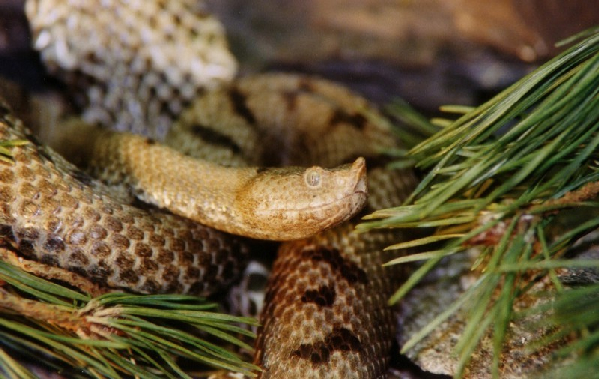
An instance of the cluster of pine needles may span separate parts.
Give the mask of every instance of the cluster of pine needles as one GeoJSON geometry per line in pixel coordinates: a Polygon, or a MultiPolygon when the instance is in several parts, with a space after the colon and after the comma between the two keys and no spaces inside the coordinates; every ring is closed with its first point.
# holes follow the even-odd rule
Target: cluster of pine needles
{"type": "MultiPolygon", "coordinates": [[[[398,258],[388,264],[422,261],[414,275],[399,288],[389,302],[396,303],[445,257],[476,249],[478,254],[471,267],[479,273],[476,280],[449,309],[445,310],[403,346],[404,353],[460,309],[467,313],[466,325],[455,350],[459,363],[456,376],[462,376],[469,360],[485,333],[492,331],[494,353],[492,371],[494,377],[500,377],[500,354],[512,321],[524,315],[514,311],[515,301],[532,289],[531,278],[548,278],[554,289],[545,305],[526,310],[526,314],[544,314],[542,326],[554,332],[530,345],[530,351],[558,340],[568,340],[567,347],[557,351],[555,358],[569,361],[561,368],[552,368],[550,375],[563,378],[599,377],[599,283],[595,270],[599,265],[599,259],[573,259],[569,255],[577,240],[599,228],[599,165],[599,28],[594,28],[564,42],[575,45],[482,105],[474,109],[456,106],[443,107],[448,113],[458,115],[456,120],[436,119],[431,122],[440,130],[408,150],[394,153],[405,158],[397,164],[401,167],[413,162],[426,174],[412,196],[401,206],[376,212],[358,227],[363,231],[379,228],[432,228],[436,231],[426,237],[396,244],[388,249],[420,248],[420,253],[398,258]],[[564,271],[593,273],[586,284],[578,286],[564,285],[559,277],[564,271]]],[[[395,113],[406,114],[404,103],[393,108],[395,113]]],[[[422,119],[412,116],[412,121],[423,124],[422,119]]]]}
{"type": "Polygon", "coordinates": [[[228,344],[251,350],[237,335],[253,336],[238,324],[256,324],[253,319],[236,317],[215,312],[216,305],[198,297],[181,295],[139,295],[124,293],[108,293],[94,298],[27,273],[5,262],[0,262],[0,282],[4,283],[0,291],[0,372],[9,378],[37,378],[33,371],[19,363],[24,361],[38,364],[71,378],[119,378],[126,377],[149,378],[192,378],[180,363],[187,361],[195,368],[211,366],[220,369],[242,372],[252,376],[257,367],[244,362],[241,358],[219,345],[228,344]]]}

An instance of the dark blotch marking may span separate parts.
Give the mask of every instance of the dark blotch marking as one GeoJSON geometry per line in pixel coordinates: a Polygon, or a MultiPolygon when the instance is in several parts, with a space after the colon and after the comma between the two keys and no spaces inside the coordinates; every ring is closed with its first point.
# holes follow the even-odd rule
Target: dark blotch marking
{"type": "Polygon", "coordinates": [[[16,234],[18,238],[23,240],[34,241],[40,238],[40,234],[39,230],[33,227],[28,227],[20,229],[19,229],[16,234]]]}
{"type": "Polygon", "coordinates": [[[81,276],[85,277],[87,276],[87,272],[85,268],[86,267],[76,266],[70,265],[68,269],[70,271],[81,276]]]}
{"type": "MultiPolygon", "coordinates": [[[[13,228],[12,225],[6,224],[0,224],[0,237],[7,237],[11,239],[12,240],[14,240],[13,232],[13,228]]],[[[2,104],[1,102],[0,105],[2,104]]]]}
{"type": "Polygon", "coordinates": [[[354,333],[348,329],[344,328],[335,328],[326,338],[325,343],[332,346],[333,350],[348,351],[356,351],[358,352],[362,350],[362,346],[361,343],[354,333]]]}
{"type": "Polygon", "coordinates": [[[100,262],[99,264],[90,266],[89,270],[85,274],[86,276],[91,278],[94,282],[99,283],[104,283],[109,276],[113,274],[113,270],[111,268],[107,267],[105,263],[100,262]]]}
{"type": "Polygon", "coordinates": [[[308,290],[301,296],[301,301],[305,303],[310,302],[315,304],[321,307],[332,307],[334,303],[336,297],[336,293],[334,288],[327,286],[322,286],[317,290],[308,290]]]}
{"type": "Polygon", "coordinates": [[[135,285],[138,282],[139,278],[138,274],[133,270],[131,269],[122,269],[120,272],[119,279],[131,285],[135,285]]]}
{"type": "Polygon", "coordinates": [[[100,64],[102,60],[99,57],[96,53],[92,52],[89,52],[85,54],[85,61],[96,64],[100,64]]]}
{"type": "Polygon", "coordinates": [[[36,250],[34,244],[34,242],[24,240],[19,242],[18,245],[19,253],[27,257],[35,257],[36,255],[36,250]]]}
{"type": "Polygon", "coordinates": [[[347,260],[342,257],[338,249],[320,245],[307,245],[302,252],[305,258],[315,261],[323,261],[329,263],[332,269],[339,272],[349,283],[354,283],[358,282],[366,285],[368,280],[366,272],[353,262],[347,260]]]}
{"type": "Polygon", "coordinates": [[[238,88],[232,87],[229,92],[229,97],[233,105],[235,112],[243,118],[251,125],[256,125],[257,122],[254,114],[248,107],[246,102],[247,96],[241,92],[238,88]]]}
{"type": "Polygon", "coordinates": [[[94,180],[90,175],[85,172],[81,170],[76,170],[76,169],[71,172],[71,176],[77,181],[84,186],[90,186],[94,180]]]}
{"type": "Polygon", "coordinates": [[[139,257],[143,257],[146,258],[152,256],[153,252],[152,248],[147,243],[143,242],[137,242],[135,248],[135,255],[139,257]]]}
{"type": "Polygon", "coordinates": [[[192,133],[201,139],[205,142],[212,145],[223,147],[228,149],[235,154],[240,154],[241,150],[240,146],[232,139],[230,137],[220,133],[208,127],[204,126],[200,124],[195,124],[191,129],[192,133]]]}
{"type": "Polygon", "coordinates": [[[361,131],[363,131],[368,122],[368,121],[364,115],[358,113],[354,114],[350,114],[341,109],[337,109],[333,114],[329,122],[332,126],[341,123],[346,123],[361,131]]]}
{"type": "Polygon", "coordinates": [[[78,249],[77,248],[70,256],[69,263],[70,269],[74,267],[81,267],[85,266],[89,264],[89,258],[83,254],[82,250],[78,249]]]}
{"type": "Polygon", "coordinates": [[[258,167],[256,170],[257,174],[259,174],[267,171],[270,169],[267,167],[258,167]]]}
{"type": "Polygon", "coordinates": [[[330,351],[325,347],[323,342],[319,342],[314,344],[301,344],[299,349],[295,350],[291,352],[291,357],[297,357],[301,359],[308,360],[315,364],[320,364],[329,362],[330,358],[330,351]]]}
{"type": "Polygon", "coordinates": [[[303,78],[299,81],[298,88],[299,90],[304,92],[311,93],[315,92],[312,80],[311,80],[307,78],[303,78]]]}
{"type": "Polygon", "coordinates": [[[140,292],[145,293],[151,294],[152,293],[156,293],[160,287],[155,281],[148,279],[143,285],[140,289],[140,292]]]}
{"type": "Polygon", "coordinates": [[[57,253],[61,252],[65,250],[65,244],[61,237],[52,237],[50,238],[48,238],[48,239],[44,245],[44,249],[52,253],[57,253]]]}
{"type": "Polygon", "coordinates": [[[54,163],[53,159],[52,158],[48,153],[44,146],[43,145],[37,138],[37,137],[30,133],[25,133],[25,137],[35,146],[37,152],[40,156],[40,157],[49,162],[54,163]]]}
{"type": "Polygon", "coordinates": [[[282,94],[283,99],[285,103],[287,111],[291,112],[295,110],[297,107],[297,100],[299,93],[294,91],[287,91],[282,94]]]}
{"type": "Polygon", "coordinates": [[[156,140],[155,140],[151,138],[147,138],[146,137],[145,142],[147,145],[152,145],[156,144],[156,140]]]}
{"type": "Polygon", "coordinates": [[[165,101],[160,101],[159,104],[159,113],[168,116],[171,120],[176,118],[178,115],[171,108],[169,102],[165,101]]]}
{"type": "Polygon", "coordinates": [[[324,341],[320,341],[313,344],[301,344],[299,349],[292,351],[291,357],[297,357],[301,359],[308,359],[314,364],[319,364],[328,363],[330,359],[330,355],[335,351],[349,351],[362,352],[362,345],[358,338],[349,330],[345,328],[336,328],[328,335],[327,335],[324,341]]]}
{"type": "Polygon", "coordinates": [[[43,264],[50,266],[59,266],[59,261],[57,256],[50,254],[45,254],[41,257],[40,262],[43,264]]]}

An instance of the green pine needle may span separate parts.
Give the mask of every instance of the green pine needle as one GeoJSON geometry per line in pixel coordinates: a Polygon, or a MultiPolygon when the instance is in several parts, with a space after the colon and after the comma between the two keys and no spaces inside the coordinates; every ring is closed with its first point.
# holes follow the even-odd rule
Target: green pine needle
{"type": "Polygon", "coordinates": [[[539,374],[539,377],[548,378],[599,378],[599,373],[597,369],[599,362],[599,284],[595,283],[591,285],[562,291],[558,293],[554,300],[532,309],[528,310],[517,316],[524,317],[536,313],[542,313],[551,315],[535,324],[553,332],[540,341],[536,341],[530,348],[530,350],[540,349],[545,345],[568,338],[571,342],[556,351],[556,358],[567,363],[556,368],[551,368],[539,374]]]}
{"type": "Polygon", "coordinates": [[[12,141],[0,141],[0,162],[11,162],[12,157],[10,149],[14,147],[21,146],[29,143],[28,141],[14,140],[12,141]]]}
{"type": "MultiPolygon", "coordinates": [[[[425,261],[390,299],[391,304],[397,302],[446,256],[477,247],[480,255],[471,268],[480,272],[478,281],[466,291],[455,305],[441,314],[404,346],[403,351],[409,350],[428,333],[460,309],[468,315],[467,323],[456,349],[459,364],[457,376],[461,376],[481,338],[492,327],[494,355],[491,369],[494,377],[499,377],[500,355],[510,321],[515,317],[513,309],[516,299],[530,290],[530,275],[549,275],[558,292],[562,289],[554,269],[565,267],[597,267],[598,261],[562,259],[563,252],[581,236],[599,227],[599,203],[594,201],[599,191],[599,27],[583,34],[587,37],[478,108],[449,107],[444,110],[461,115],[456,121],[434,122],[444,129],[412,148],[406,158],[428,172],[406,204],[370,214],[356,229],[363,232],[377,228],[436,228],[434,235],[399,243],[388,248],[398,250],[418,246],[421,253],[411,257],[399,257],[388,264],[396,264],[419,260],[425,261]]],[[[580,365],[593,361],[587,356],[580,365]]],[[[599,324],[598,309],[593,320],[599,324]]]]}
{"type": "Polygon", "coordinates": [[[88,296],[24,272],[8,263],[0,262],[0,280],[7,282],[0,290],[0,372],[10,378],[26,378],[34,376],[17,361],[16,356],[77,377],[118,378],[134,376],[139,378],[188,377],[181,360],[227,370],[241,372],[251,376],[259,369],[221,346],[225,344],[251,350],[243,338],[253,338],[254,334],[237,325],[241,324],[256,325],[256,320],[216,313],[216,305],[198,297],[182,295],[140,295],[124,293],[109,293],[93,299],[88,296]]]}
{"type": "Polygon", "coordinates": [[[402,141],[405,148],[409,149],[417,145],[427,138],[428,138],[438,132],[440,128],[435,125],[415,110],[406,102],[401,99],[396,99],[385,108],[385,113],[402,123],[402,127],[393,129],[394,131],[402,141]]]}

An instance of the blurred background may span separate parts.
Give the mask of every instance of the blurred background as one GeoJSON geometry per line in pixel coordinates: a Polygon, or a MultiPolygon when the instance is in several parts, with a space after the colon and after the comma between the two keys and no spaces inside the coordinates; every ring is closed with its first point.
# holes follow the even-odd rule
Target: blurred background
{"type": "MultiPolygon", "coordinates": [[[[593,1],[573,0],[496,0],[492,1],[462,0],[206,0],[206,8],[224,23],[232,50],[240,62],[241,74],[266,70],[297,71],[319,74],[345,83],[378,103],[386,102],[396,96],[401,96],[413,106],[428,114],[434,113],[441,104],[476,105],[524,75],[538,65],[557,53],[556,42],[599,22],[599,9],[593,1]]],[[[37,56],[31,49],[30,37],[23,9],[25,0],[0,0],[0,75],[13,79],[33,89],[40,89],[53,84],[46,76],[37,56]]]]}

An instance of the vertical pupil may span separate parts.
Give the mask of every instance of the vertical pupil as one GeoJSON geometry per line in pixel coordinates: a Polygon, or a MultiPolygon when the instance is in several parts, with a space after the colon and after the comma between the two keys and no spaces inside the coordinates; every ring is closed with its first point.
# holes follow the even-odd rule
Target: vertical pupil
{"type": "Polygon", "coordinates": [[[309,173],[308,174],[308,185],[313,186],[318,186],[320,182],[320,177],[318,173],[313,171],[309,173]]]}

